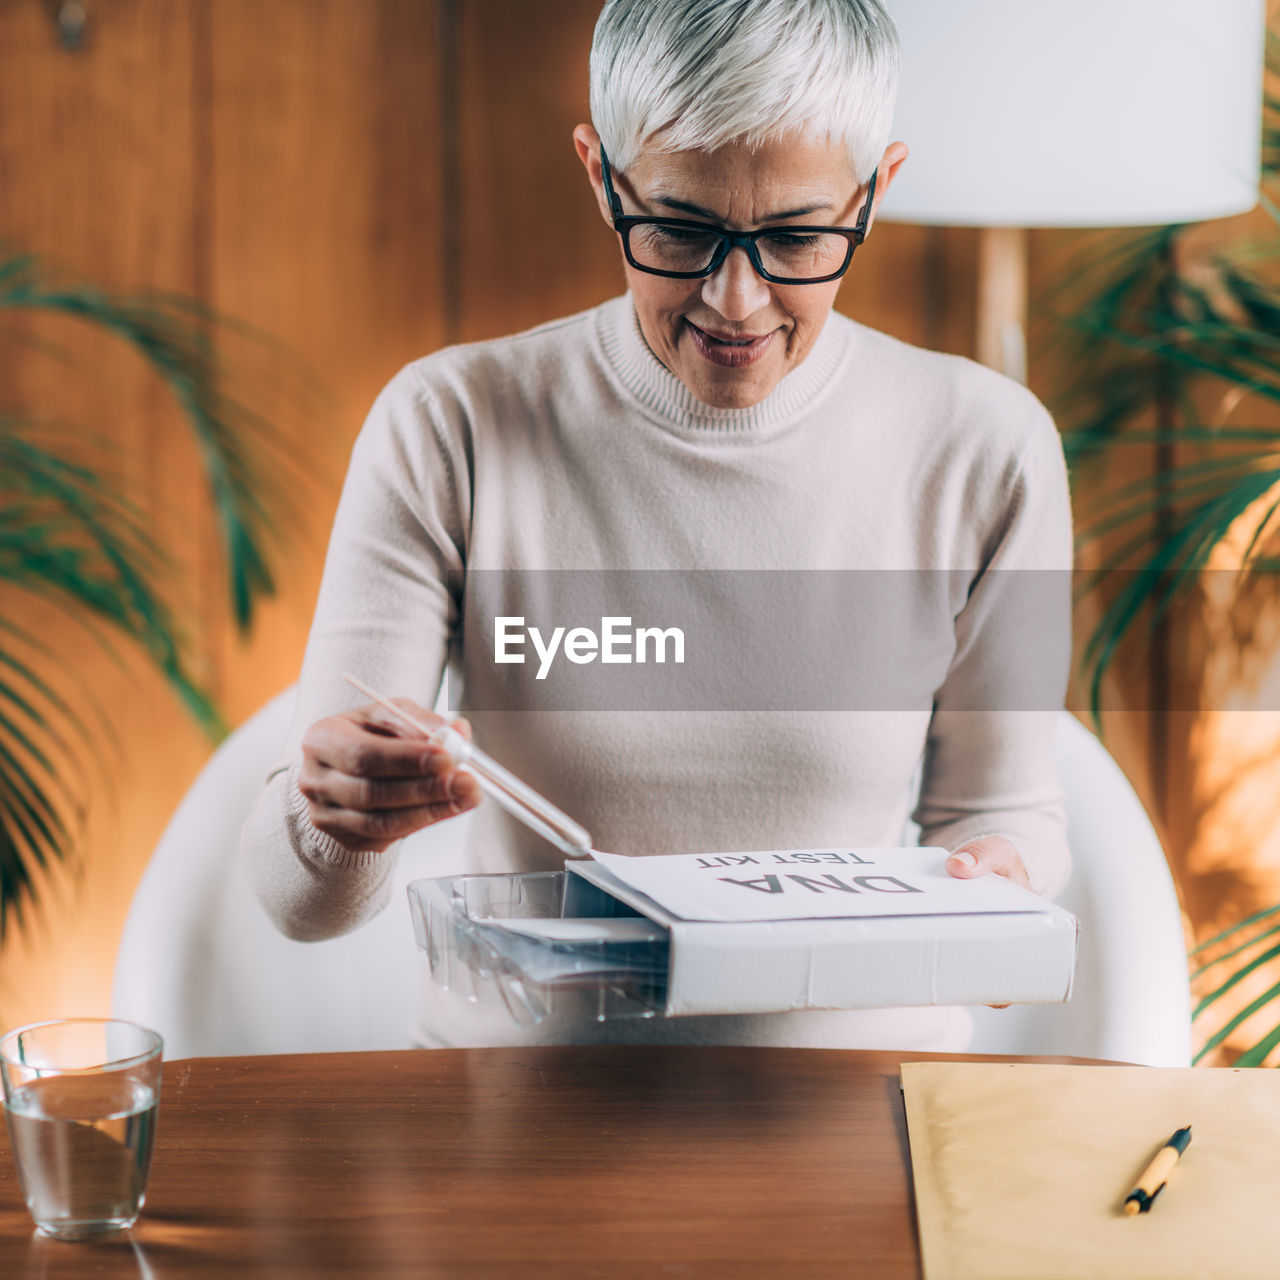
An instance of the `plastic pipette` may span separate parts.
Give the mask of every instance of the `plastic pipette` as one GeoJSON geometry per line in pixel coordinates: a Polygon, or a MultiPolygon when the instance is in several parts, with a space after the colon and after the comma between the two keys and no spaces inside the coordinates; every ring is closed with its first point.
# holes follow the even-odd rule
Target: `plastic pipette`
{"type": "Polygon", "coordinates": [[[570,857],[589,857],[592,852],[591,834],[561,810],[477,747],[450,725],[431,726],[409,713],[350,674],[343,674],[346,681],[378,705],[446,750],[457,766],[465,766],[474,774],[481,789],[520,821],[570,857]]]}

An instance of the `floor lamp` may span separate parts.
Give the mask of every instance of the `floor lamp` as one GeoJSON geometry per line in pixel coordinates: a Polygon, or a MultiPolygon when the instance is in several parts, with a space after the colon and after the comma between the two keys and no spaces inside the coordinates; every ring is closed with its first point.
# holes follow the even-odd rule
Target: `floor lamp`
{"type": "Polygon", "coordinates": [[[1244,212],[1256,205],[1258,188],[1265,0],[1077,0],[1067,6],[1042,0],[885,0],[902,38],[902,75],[892,135],[911,150],[877,216],[888,221],[981,228],[975,352],[981,361],[1025,382],[1026,229],[1045,227],[1120,227],[1194,221],[1244,212]]]}

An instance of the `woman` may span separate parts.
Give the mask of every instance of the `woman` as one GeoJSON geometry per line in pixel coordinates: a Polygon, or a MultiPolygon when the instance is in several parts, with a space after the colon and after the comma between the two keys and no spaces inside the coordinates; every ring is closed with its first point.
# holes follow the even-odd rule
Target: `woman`
{"type": "MultiPolygon", "coordinates": [[[[478,804],[475,780],[341,684],[346,669],[428,711],[452,658],[478,742],[588,827],[598,848],[633,854],[900,844],[918,764],[920,841],[952,850],[947,869],[958,877],[997,873],[1051,895],[1066,880],[1068,859],[1050,739],[1066,681],[1065,624],[1071,524],[1061,446],[1047,413],[1025,389],[971,362],[910,347],[832,312],[836,289],[908,150],[887,138],[897,74],[897,36],[877,0],[609,0],[598,21],[591,57],[591,115],[573,137],[604,222],[620,240],[628,294],[513,338],[453,347],[407,365],[379,395],[356,445],[333,532],[289,745],[246,828],[245,849],[262,902],[285,933],[315,939],[353,929],[385,905],[397,838],[478,804]],[[624,673],[597,666],[594,703],[562,672],[539,685],[531,663],[518,683],[494,632],[532,614],[555,621],[566,570],[640,614],[625,592],[660,584],[655,609],[697,603],[721,646],[719,662],[610,699],[624,673]],[[842,636],[844,623],[823,627],[829,588],[851,578],[898,585],[886,610],[857,606],[840,615],[862,639],[888,634],[874,663],[852,639],[837,663],[815,663],[795,634],[842,636]],[[733,628],[782,634],[790,647],[773,654],[790,694],[769,698],[759,666],[734,680],[733,628]],[[871,669],[872,679],[824,700],[796,676],[814,669],[827,681],[871,669]],[[764,582],[812,585],[808,601],[780,608],[758,584],[764,582]],[[1036,693],[1012,692],[1018,665],[1034,668],[1036,693]],[[1017,594],[1028,577],[1043,584],[1034,610],[1017,594]]],[[[881,1010],[582,1024],[569,1015],[528,1033],[435,989],[425,992],[420,1042],[461,1045],[541,1039],[664,1039],[958,1050],[967,1040],[968,1015],[956,1009],[881,1010]]],[[[476,872],[554,868],[561,855],[486,804],[473,827],[469,859],[476,872]]]]}

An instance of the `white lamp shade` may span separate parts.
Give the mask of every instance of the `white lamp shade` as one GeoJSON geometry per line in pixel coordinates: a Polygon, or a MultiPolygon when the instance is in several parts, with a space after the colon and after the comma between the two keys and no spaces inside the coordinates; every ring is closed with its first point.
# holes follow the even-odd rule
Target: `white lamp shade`
{"type": "Polygon", "coordinates": [[[1243,212],[1255,206],[1259,179],[1265,0],[933,0],[885,0],[902,42],[902,76],[892,136],[911,149],[877,215],[887,220],[950,225],[1053,227],[1144,225],[1198,220],[1243,212]]]}

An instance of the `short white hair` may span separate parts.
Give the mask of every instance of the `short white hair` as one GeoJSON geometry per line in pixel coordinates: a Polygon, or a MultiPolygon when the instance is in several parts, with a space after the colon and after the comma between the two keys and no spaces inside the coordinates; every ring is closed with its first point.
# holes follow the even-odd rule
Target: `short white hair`
{"type": "Polygon", "coordinates": [[[612,165],[625,172],[651,146],[661,151],[710,150],[732,143],[755,147],[789,133],[844,141],[857,182],[866,182],[888,144],[898,77],[899,49],[897,30],[879,0],[608,0],[596,24],[590,59],[590,111],[612,165]]]}

